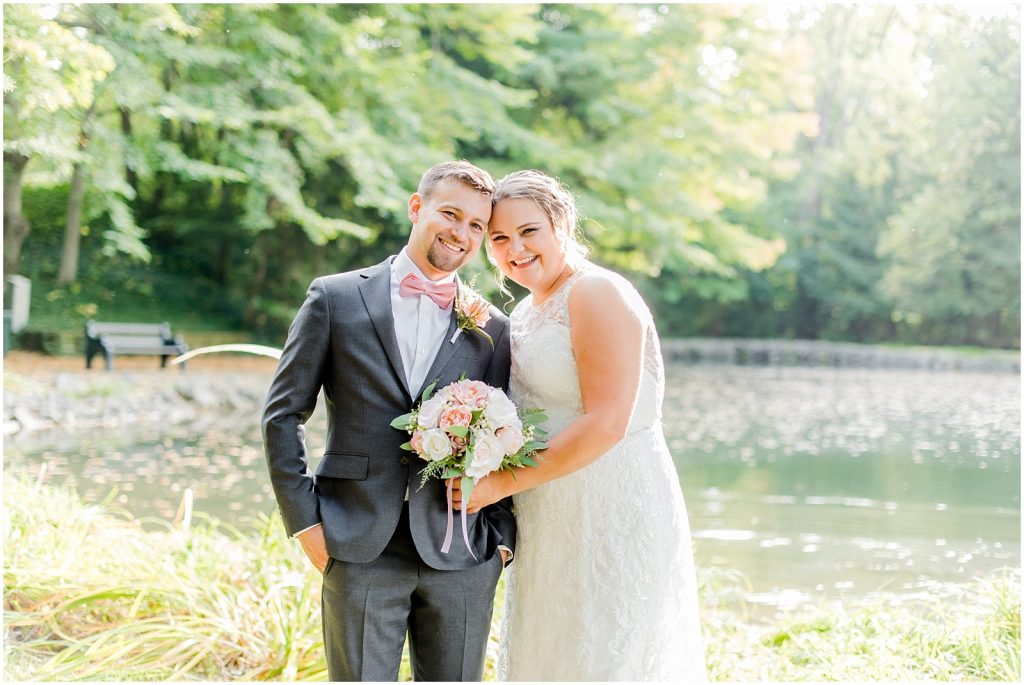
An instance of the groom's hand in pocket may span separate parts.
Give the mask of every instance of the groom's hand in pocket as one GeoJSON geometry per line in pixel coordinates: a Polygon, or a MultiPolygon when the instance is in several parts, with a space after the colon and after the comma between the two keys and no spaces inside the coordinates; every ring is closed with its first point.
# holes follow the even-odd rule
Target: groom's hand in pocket
{"type": "Polygon", "coordinates": [[[322,523],[299,533],[297,536],[301,544],[306,555],[321,574],[323,574],[329,559],[324,536],[322,523]]]}

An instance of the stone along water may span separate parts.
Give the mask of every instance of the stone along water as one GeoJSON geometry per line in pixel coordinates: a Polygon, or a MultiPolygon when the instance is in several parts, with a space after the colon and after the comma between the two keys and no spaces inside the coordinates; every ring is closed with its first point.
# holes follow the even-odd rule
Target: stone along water
{"type": "MultiPolygon", "coordinates": [[[[664,423],[689,510],[698,567],[705,573],[737,570],[747,582],[728,597],[753,609],[755,617],[821,599],[855,598],[881,591],[912,597],[1004,567],[1020,568],[1020,388],[1017,374],[852,369],[748,367],[672,364],[668,366],[664,423]]],[[[7,468],[37,473],[40,462],[48,463],[48,481],[73,483],[87,501],[111,500],[139,517],[173,518],[186,488],[195,494],[195,509],[243,528],[274,507],[259,434],[258,406],[232,415],[209,411],[192,423],[173,426],[121,426],[114,429],[28,433],[5,439],[7,468]]],[[[307,429],[310,454],[322,454],[324,417],[321,406],[307,429]]]]}

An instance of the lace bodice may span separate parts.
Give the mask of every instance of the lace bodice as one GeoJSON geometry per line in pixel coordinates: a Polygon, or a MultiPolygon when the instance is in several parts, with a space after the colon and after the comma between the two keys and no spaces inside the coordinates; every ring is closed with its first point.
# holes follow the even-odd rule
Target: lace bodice
{"type": "Polygon", "coordinates": [[[513,496],[518,529],[514,560],[508,569],[505,614],[502,624],[498,665],[501,680],[558,681],[652,680],[692,682],[706,679],[688,521],[677,474],[660,427],[664,374],[657,334],[650,314],[636,290],[619,275],[588,263],[536,307],[529,296],[511,314],[512,367],[509,394],[520,407],[543,408],[549,418],[545,428],[552,439],[583,412],[568,302],[574,285],[584,274],[598,271],[613,281],[644,325],[644,366],[637,400],[625,438],[588,466],[513,496]]]}
{"type": "Polygon", "coordinates": [[[645,325],[644,368],[637,403],[630,421],[629,434],[660,422],[664,387],[664,371],[658,336],[649,310],[636,290],[628,281],[615,273],[586,262],[540,305],[534,306],[532,295],[520,302],[510,316],[512,354],[511,397],[519,406],[545,408],[549,417],[546,428],[551,435],[560,431],[583,412],[576,361],[571,338],[569,298],[573,286],[584,273],[598,271],[614,280],[645,325]]]}

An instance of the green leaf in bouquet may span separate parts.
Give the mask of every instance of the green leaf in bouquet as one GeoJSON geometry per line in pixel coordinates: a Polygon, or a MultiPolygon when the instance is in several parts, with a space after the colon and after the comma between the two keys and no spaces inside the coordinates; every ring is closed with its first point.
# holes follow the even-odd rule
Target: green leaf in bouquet
{"type": "Polygon", "coordinates": [[[411,412],[394,419],[390,425],[394,428],[404,430],[408,430],[409,428],[414,426],[413,413],[411,412]]]}
{"type": "Polygon", "coordinates": [[[548,446],[545,441],[532,440],[524,446],[525,451],[531,452],[546,449],[548,446]]]}
{"type": "Polygon", "coordinates": [[[533,426],[537,426],[542,423],[546,422],[548,418],[544,411],[545,410],[533,409],[528,410],[524,410],[521,417],[523,422],[533,426]]]}
{"type": "Polygon", "coordinates": [[[438,383],[439,379],[435,379],[432,383],[425,388],[421,396],[421,402],[426,402],[432,395],[438,383]]]}
{"type": "Polygon", "coordinates": [[[465,437],[469,436],[469,428],[462,426],[452,426],[447,428],[447,432],[458,437],[465,437]]]}
{"type": "MultiPolygon", "coordinates": [[[[430,479],[440,477],[446,467],[444,461],[431,461],[420,472],[421,478],[421,482],[418,490],[423,488],[424,486],[430,479]]],[[[442,477],[448,477],[447,475],[442,477]]]]}
{"type": "Polygon", "coordinates": [[[441,475],[442,479],[457,478],[463,475],[461,471],[453,468],[450,468],[441,475]]]}
{"type": "Polygon", "coordinates": [[[474,484],[474,480],[472,478],[464,477],[462,480],[462,501],[466,502],[470,500],[472,493],[474,484]]]}
{"type": "Polygon", "coordinates": [[[530,457],[525,455],[520,458],[521,463],[527,466],[536,467],[538,466],[538,463],[530,457]]]}
{"type": "Polygon", "coordinates": [[[411,442],[406,442],[401,445],[400,444],[400,449],[407,451],[414,451],[412,445],[411,447],[411,442]]]}

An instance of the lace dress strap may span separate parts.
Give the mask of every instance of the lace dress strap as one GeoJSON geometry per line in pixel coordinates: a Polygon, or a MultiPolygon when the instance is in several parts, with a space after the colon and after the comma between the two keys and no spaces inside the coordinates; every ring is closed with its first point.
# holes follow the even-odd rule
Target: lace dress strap
{"type": "Polygon", "coordinates": [[[548,300],[544,302],[541,306],[547,309],[549,316],[559,323],[569,326],[570,324],[569,307],[568,302],[572,286],[588,269],[590,263],[584,263],[570,276],[548,300]]]}

